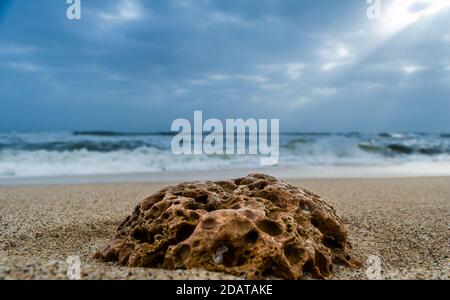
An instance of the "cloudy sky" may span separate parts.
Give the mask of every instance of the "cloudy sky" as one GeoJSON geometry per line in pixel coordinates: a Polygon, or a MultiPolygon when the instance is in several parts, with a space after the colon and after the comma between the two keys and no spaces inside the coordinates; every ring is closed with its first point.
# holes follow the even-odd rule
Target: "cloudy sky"
{"type": "Polygon", "coordinates": [[[450,0],[381,0],[382,20],[368,20],[366,0],[333,1],[297,0],[115,0],[81,1],[82,20],[66,19],[66,0],[0,0],[0,131],[68,130],[168,131],[174,118],[192,118],[193,110],[203,110],[205,117],[228,118],[279,118],[282,131],[450,131],[450,0]]]}

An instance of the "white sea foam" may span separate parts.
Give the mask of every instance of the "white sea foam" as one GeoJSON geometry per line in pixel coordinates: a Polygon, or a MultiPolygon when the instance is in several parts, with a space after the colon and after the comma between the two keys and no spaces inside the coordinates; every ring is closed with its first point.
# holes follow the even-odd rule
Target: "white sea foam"
{"type": "MultiPolygon", "coordinates": [[[[122,135],[113,133],[93,134],[52,133],[28,133],[26,134],[0,134],[0,178],[12,178],[56,176],[119,174],[170,171],[181,171],[212,170],[246,168],[257,168],[259,164],[259,156],[240,156],[174,155],[170,150],[171,136],[166,134],[159,135],[131,134],[122,135]]],[[[280,166],[296,167],[303,166],[383,166],[420,163],[431,168],[446,165],[450,162],[450,139],[447,135],[401,134],[355,134],[285,134],[280,137],[280,166]]]]}
{"type": "Polygon", "coordinates": [[[27,177],[56,176],[102,174],[111,174],[132,173],[166,171],[201,170],[217,169],[227,167],[251,165],[257,162],[255,157],[243,157],[233,160],[226,157],[221,158],[217,157],[197,156],[177,156],[165,151],[142,147],[135,150],[122,150],[111,152],[95,152],[84,150],[58,152],[45,150],[33,151],[4,151],[0,152],[0,177],[27,177]]]}

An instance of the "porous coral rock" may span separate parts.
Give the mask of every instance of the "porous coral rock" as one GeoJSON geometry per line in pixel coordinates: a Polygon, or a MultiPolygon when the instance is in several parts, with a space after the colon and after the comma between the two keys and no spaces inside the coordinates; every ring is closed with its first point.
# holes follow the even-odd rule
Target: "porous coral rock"
{"type": "Polygon", "coordinates": [[[134,267],[160,267],[168,269],[184,269],[197,268],[227,273],[252,279],[260,279],[271,277],[290,279],[301,279],[307,273],[316,278],[327,278],[331,273],[334,263],[340,263],[355,268],[360,264],[351,255],[345,226],[333,208],[312,192],[294,186],[263,174],[252,174],[246,177],[233,180],[214,182],[190,182],[168,187],[141,201],[130,216],[119,226],[116,238],[102,250],[95,254],[96,257],[108,261],[116,261],[123,265],[134,267]]]}

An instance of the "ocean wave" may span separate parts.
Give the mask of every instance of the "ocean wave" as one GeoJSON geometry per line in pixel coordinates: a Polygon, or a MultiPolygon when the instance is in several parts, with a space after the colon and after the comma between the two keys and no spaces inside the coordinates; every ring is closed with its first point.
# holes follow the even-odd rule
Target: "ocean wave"
{"type": "Polygon", "coordinates": [[[257,163],[256,157],[243,156],[235,159],[225,156],[216,156],[212,157],[204,155],[192,156],[178,156],[166,151],[161,151],[153,148],[144,147],[133,150],[123,150],[111,152],[96,152],[84,150],[56,152],[43,150],[33,151],[18,151],[12,150],[0,151],[0,177],[30,177],[53,176],[118,174],[149,172],[166,171],[203,170],[216,169],[230,167],[234,165],[245,166],[250,166],[257,163]]]}
{"type": "Polygon", "coordinates": [[[89,136],[110,137],[115,137],[134,136],[134,137],[141,136],[172,136],[176,133],[171,132],[167,132],[145,133],[146,132],[139,133],[127,132],[105,131],[76,131],[72,132],[74,136],[89,136]]]}
{"type": "Polygon", "coordinates": [[[60,152],[84,150],[96,152],[112,152],[122,150],[134,150],[143,147],[155,148],[161,150],[168,149],[167,146],[149,141],[136,140],[124,141],[119,140],[117,141],[65,141],[49,142],[25,144],[26,143],[6,144],[0,144],[0,150],[5,150],[3,149],[11,150],[34,151],[43,150],[60,152]]]}
{"type": "MultiPolygon", "coordinates": [[[[129,173],[189,170],[210,170],[228,168],[259,167],[259,157],[249,156],[217,155],[213,156],[203,155],[174,155],[170,149],[172,136],[167,134],[125,134],[114,132],[94,132],[24,133],[0,133],[0,177],[23,177],[129,173]]],[[[445,161],[450,162],[450,139],[443,134],[399,133],[390,133],[374,134],[351,132],[353,133],[289,133],[280,135],[280,156],[279,165],[288,166],[317,165],[381,165],[423,161],[434,163],[445,161]]]]}

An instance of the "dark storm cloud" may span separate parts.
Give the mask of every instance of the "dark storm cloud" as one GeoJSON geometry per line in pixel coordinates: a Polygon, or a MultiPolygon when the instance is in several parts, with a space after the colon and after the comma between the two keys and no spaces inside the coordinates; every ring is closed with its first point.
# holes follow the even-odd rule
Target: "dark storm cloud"
{"type": "Polygon", "coordinates": [[[366,1],[301,1],[295,0],[213,1],[201,0],[141,1],[137,0],[99,1],[82,1],[82,21],[68,21],[65,12],[67,5],[63,0],[42,0],[38,1],[16,1],[0,6],[0,130],[41,130],[100,129],[154,131],[168,130],[174,118],[191,116],[194,109],[204,110],[206,117],[281,118],[282,129],[286,131],[384,130],[413,130],[450,131],[450,121],[444,117],[449,108],[448,99],[450,73],[449,42],[445,29],[449,24],[448,11],[410,26],[394,36],[380,37],[370,31],[374,24],[366,20],[366,1]]]}

